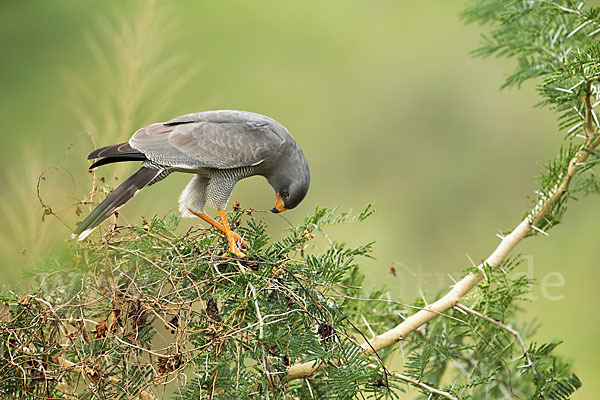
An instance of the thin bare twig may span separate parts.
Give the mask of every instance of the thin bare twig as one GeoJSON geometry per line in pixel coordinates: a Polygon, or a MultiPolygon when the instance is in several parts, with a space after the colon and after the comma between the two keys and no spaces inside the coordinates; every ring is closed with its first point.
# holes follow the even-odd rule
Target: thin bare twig
{"type": "MultiPolygon", "coordinates": [[[[438,389],[428,385],[418,380],[402,374],[394,372],[387,371],[387,373],[395,377],[412,385],[420,388],[428,392],[445,398],[451,400],[459,400],[453,396],[449,393],[438,389]]],[[[372,364],[368,364],[367,367],[378,370],[379,366],[372,364]]]]}
{"type": "MultiPolygon", "coordinates": [[[[55,358],[55,362],[61,366],[68,369],[73,372],[84,375],[85,373],[84,369],[76,364],[59,356],[55,358]]],[[[146,391],[141,391],[138,395],[139,399],[144,400],[157,400],[156,396],[150,392],[146,391]]],[[[111,376],[106,379],[114,383],[121,384],[121,380],[111,376]]],[[[64,391],[64,384],[63,389],[64,391]]]]}
{"type": "MultiPolygon", "coordinates": [[[[526,367],[530,368],[533,374],[537,377],[539,377],[538,373],[533,362],[532,361],[526,346],[519,332],[501,322],[490,317],[484,314],[472,309],[461,303],[457,303],[455,307],[456,307],[472,315],[482,319],[506,331],[512,335],[516,338],[522,350],[527,363],[526,367]]],[[[545,398],[544,394],[540,393],[541,398],[545,398]]]]}

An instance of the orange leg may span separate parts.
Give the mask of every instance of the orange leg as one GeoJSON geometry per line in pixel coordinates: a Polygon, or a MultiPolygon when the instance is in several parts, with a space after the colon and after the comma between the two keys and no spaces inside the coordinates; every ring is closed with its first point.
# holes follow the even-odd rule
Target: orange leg
{"type": "MultiPolygon", "coordinates": [[[[241,242],[242,246],[246,248],[249,247],[248,243],[244,240],[236,233],[230,230],[227,223],[227,230],[220,224],[206,213],[198,213],[189,209],[188,209],[191,213],[199,217],[220,231],[228,235],[228,230],[233,236],[235,242],[241,242]]],[[[219,211],[219,215],[221,215],[221,211],[219,211]]],[[[222,221],[224,216],[221,216],[222,221]]]]}
{"type": "Polygon", "coordinates": [[[229,244],[229,250],[237,256],[241,258],[245,256],[242,252],[237,246],[235,242],[235,234],[231,230],[228,223],[225,210],[218,210],[219,215],[221,219],[223,225],[224,231],[227,237],[229,244]]]}

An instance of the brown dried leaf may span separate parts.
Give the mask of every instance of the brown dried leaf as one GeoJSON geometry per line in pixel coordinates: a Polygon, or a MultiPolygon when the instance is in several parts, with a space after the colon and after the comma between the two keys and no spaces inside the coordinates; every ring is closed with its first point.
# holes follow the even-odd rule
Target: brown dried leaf
{"type": "Polygon", "coordinates": [[[107,321],[103,320],[96,325],[94,330],[91,331],[96,335],[96,339],[98,339],[105,338],[108,330],[107,327],[106,322],[107,321]]]}
{"type": "Polygon", "coordinates": [[[158,371],[161,374],[172,372],[174,371],[182,365],[182,358],[181,354],[177,354],[173,356],[160,356],[157,361],[158,371]]]}

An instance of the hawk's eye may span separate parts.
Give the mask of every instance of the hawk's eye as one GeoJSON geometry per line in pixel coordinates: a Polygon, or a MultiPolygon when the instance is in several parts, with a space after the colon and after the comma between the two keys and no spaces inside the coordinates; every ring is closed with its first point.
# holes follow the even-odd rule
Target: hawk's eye
{"type": "Polygon", "coordinates": [[[281,192],[283,193],[281,194],[284,200],[287,200],[289,197],[289,193],[287,191],[283,191],[285,192],[281,192]]]}

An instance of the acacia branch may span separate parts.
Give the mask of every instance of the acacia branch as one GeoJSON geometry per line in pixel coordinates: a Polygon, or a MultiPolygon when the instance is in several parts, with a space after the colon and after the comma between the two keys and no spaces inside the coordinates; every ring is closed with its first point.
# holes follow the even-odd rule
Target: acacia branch
{"type": "MultiPolygon", "coordinates": [[[[586,90],[585,97],[586,116],[585,125],[587,138],[570,161],[565,174],[554,186],[550,191],[544,201],[540,202],[508,235],[504,237],[498,246],[485,261],[478,265],[479,272],[471,272],[455,284],[448,293],[436,301],[417,312],[392,329],[362,344],[361,347],[368,353],[374,353],[404,339],[411,333],[435,317],[457,305],[461,299],[482,281],[484,277],[482,270],[486,265],[495,268],[500,266],[517,244],[523,240],[533,229],[540,231],[536,226],[547,214],[550,210],[567,192],[570,181],[600,143],[600,136],[593,126],[591,120],[593,114],[591,108],[591,90],[586,90]]],[[[288,368],[286,379],[291,380],[307,377],[321,369],[323,365],[313,361],[297,363],[288,368]]],[[[588,78],[588,87],[599,77],[588,78]]]]}
{"type": "Polygon", "coordinates": [[[428,392],[445,398],[451,400],[457,400],[457,398],[446,392],[435,388],[428,385],[422,382],[407,376],[397,373],[393,372],[389,372],[395,377],[406,382],[423,389],[428,392]]]}

